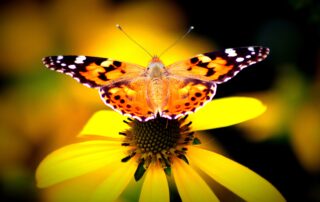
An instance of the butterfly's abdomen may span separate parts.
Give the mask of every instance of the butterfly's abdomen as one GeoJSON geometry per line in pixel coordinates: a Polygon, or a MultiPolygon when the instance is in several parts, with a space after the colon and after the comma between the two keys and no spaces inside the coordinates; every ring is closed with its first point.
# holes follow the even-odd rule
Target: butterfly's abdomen
{"type": "Polygon", "coordinates": [[[153,78],[155,79],[152,79],[148,87],[148,96],[150,104],[155,111],[158,111],[162,109],[162,108],[166,103],[168,99],[167,94],[168,96],[168,91],[166,83],[163,79],[153,78]]]}

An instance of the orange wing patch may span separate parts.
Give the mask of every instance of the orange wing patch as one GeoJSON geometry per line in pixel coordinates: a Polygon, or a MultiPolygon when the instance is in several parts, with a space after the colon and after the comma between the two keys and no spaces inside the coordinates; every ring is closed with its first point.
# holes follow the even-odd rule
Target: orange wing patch
{"type": "Polygon", "coordinates": [[[107,79],[106,74],[106,69],[101,66],[94,63],[92,63],[85,67],[86,68],[85,71],[80,71],[79,73],[86,79],[90,81],[92,81],[98,85],[105,85],[107,84],[109,79],[107,79]]]}
{"type": "Polygon", "coordinates": [[[217,58],[209,62],[207,66],[209,68],[206,74],[211,80],[218,80],[221,75],[224,75],[231,71],[233,67],[233,65],[226,65],[227,63],[227,61],[220,57],[217,57],[217,58]],[[208,75],[210,71],[216,73],[212,73],[212,75],[208,75]],[[213,70],[210,70],[211,69],[213,70]]]}
{"type": "Polygon", "coordinates": [[[154,118],[154,110],[150,106],[146,98],[147,89],[146,91],[148,81],[144,78],[138,78],[131,81],[123,81],[117,82],[107,86],[101,88],[100,93],[101,97],[105,104],[109,106],[115,110],[120,112],[124,115],[132,117],[137,119],[141,121],[146,121],[150,119],[154,118]]]}
{"type": "Polygon", "coordinates": [[[88,65],[85,67],[85,71],[80,71],[80,75],[81,75],[86,79],[94,82],[99,85],[106,85],[109,83],[108,81],[131,76],[137,76],[141,74],[144,70],[144,69],[135,65],[132,65],[117,61],[107,60],[106,60],[99,65],[95,64],[97,63],[92,63],[88,65]]]}
{"type": "Polygon", "coordinates": [[[169,77],[169,87],[170,91],[167,105],[163,108],[162,115],[164,117],[171,118],[175,119],[186,114],[194,112],[198,109],[203,106],[212,99],[215,93],[216,85],[212,82],[204,81],[197,79],[189,78],[169,77]]]}
{"type": "Polygon", "coordinates": [[[216,57],[215,59],[211,59],[210,57],[202,55],[197,55],[198,60],[196,63],[194,59],[192,64],[192,59],[190,60],[188,65],[189,65],[191,69],[189,71],[194,74],[197,74],[202,75],[206,77],[211,80],[215,81],[219,80],[220,76],[228,74],[233,68],[234,66],[230,64],[231,65],[227,65],[227,60],[224,59],[220,57],[216,57]]]}
{"type": "Polygon", "coordinates": [[[222,76],[226,75],[231,71],[232,71],[234,67],[235,66],[231,64],[227,64],[227,60],[226,60],[221,57],[216,57],[214,60],[209,57],[201,54],[189,60],[173,64],[168,67],[170,73],[180,75],[192,77],[197,78],[208,81],[210,80],[213,81],[219,81],[222,76]]]}

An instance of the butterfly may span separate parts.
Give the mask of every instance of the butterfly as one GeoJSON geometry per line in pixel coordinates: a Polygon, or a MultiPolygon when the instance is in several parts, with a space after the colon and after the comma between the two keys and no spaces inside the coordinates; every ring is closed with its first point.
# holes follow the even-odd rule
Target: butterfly
{"type": "Polygon", "coordinates": [[[194,112],[208,102],[214,97],[218,84],[226,82],[246,67],[252,65],[265,59],[269,53],[269,49],[265,47],[255,46],[248,47],[230,48],[224,50],[200,54],[189,59],[177,62],[167,66],[156,56],[153,57],[149,64],[145,67],[139,65],[115,60],[108,58],[85,56],[51,56],[43,58],[43,62],[47,68],[69,75],[82,84],[91,88],[98,88],[101,97],[106,105],[126,116],[132,117],[141,121],[147,121],[155,118],[159,116],[171,119],[176,119],[184,115],[194,112]]]}

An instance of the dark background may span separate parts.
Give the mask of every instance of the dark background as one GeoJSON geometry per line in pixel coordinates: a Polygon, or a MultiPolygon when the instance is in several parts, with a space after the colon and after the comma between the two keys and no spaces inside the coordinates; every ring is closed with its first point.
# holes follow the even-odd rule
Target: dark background
{"type": "MultiPolygon", "coordinates": [[[[277,68],[281,68],[282,64],[293,64],[300,75],[310,83],[319,78],[319,44],[320,40],[319,29],[320,18],[319,2],[313,1],[216,1],[210,6],[204,1],[200,2],[181,5],[187,11],[189,23],[197,25],[197,31],[212,39],[221,47],[245,46],[249,44],[257,44],[269,47],[271,51],[270,56],[266,62],[244,73],[239,77],[235,78],[225,85],[220,86],[216,97],[223,97],[232,95],[242,92],[265,91],[271,89],[275,81],[279,77],[277,68]],[[260,79],[254,76],[260,74],[260,79]]],[[[235,160],[247,166],[263,176],[276,186],[288,201],[320,201],[319,178],[319,173],[310,173],[301,166],[290,144],[288,131],[284,130],[279,136],[286,139],[280,140],[275,138],[259,143],[252,143],[242,136],[240,131],[234,127],[212,130],[212,133],[235,160]]],[[[307,116],[304,121],[309,121],[307,116]]]]}
{"type": "MultiPolygon", "coordinates": [[[[320,146],[320,107],[320,83],[320,2],[311,0],[251,1],[199,1],[159,1],[152,14],[156,17],[153,26],[181,33],[191,24],[196,28],[191,34],[205,39],[217,49],[242,46],[259,45],[269,47],[272,51],[267,60],[243,72],[225,84],[219,86],[216,98],[238,95],[250,96],[260,98],[274,114],[286,113],[285,117],[267,120],[280,128],[267,132],[260,130],[267,135],[262,138],[253,138],[248,128],[235,126],[209,131],[211,137],[222,146],[230,158],[250,168],[272,183],[284,196],[289,201],[320,201],[320,183],[319,179],[320,165],[318,144],[320,146]],[[299,133],[301,127],[314,127],[312,139],[308,134],[299,133]],[[273,110],[273,103],[269,104],[270,99],[264,100],[264,96],[271,96],[279,107],[273,110]],[[169,12],[158,5],[166,5],[169,12]],[[161,17],[169,21],[158,22],[161,17]],[[313,124],[310,120],[317,120],[319,124],[313,124]],[[301,139],[295,140],[297,132],[301,139]],[[178,18],[172,12],[178,12],[178,18]]],[[[63,86],[65,77],[44,71],[40,59],[48,54],[78,53],[85,50],[90,54],[96,54],[85,49],[86,43],[76,46],[76,36],[95,37],[93,29],[100,29],[99,25],[110,26],[121,15],[121,19],[130,18],[130,6],[144,8],[145,3],[149,5],[151,1],[91,1],[97,6],[79,9],[80,3],[68,3],[66,8],[59,8],[60,4],[47,0],[30,1],[1,1],[0,38],[5,45],[0,50],[0,67],[2,71],[0,78],[0,101],[2,118],[0,128],[1,174],[0,179],[1,201],[42,201],[42,192],[35,187],[34,172],[40,160],[53,150],[74,141],[76,134],[93,112],[103,108],[96,94],[86,91],[84,97],[69,89],[65,90],[63,86]],[[80,19],[84,16],[95,16],[105,18],[100,22],[88,21],[73,34],[73,12],[80,19]],[[29,43],[26,35],[32,33],[40,34],[38,39],[29,43]],[[61,11],[70,14],[70,19],[62,19],[58,13],[56,23],[54,15],[61,11]],[[98,11],[102,13],[115,12],[110,23],[107,16],[99,16],[98,11]],[[26,23],[18,17],[29,16],[30,22],[26,23]],[[66,116],[71,119],[64,123],[66,116]],[[69,23],[58,24],[64,20],[69,23]],[[46,105],[49,101],[54,104],[46,105]]],[[[125,26],[141,27],[141,21],[129,22],[125,26]]],[[[69,86],[79,85],[70,80],[69,86]]],[[[197,42],[193,42],[189,47],[193,49],[197,42]]],[[[149,35],[155,31],[146,29],[149,35]]],[[[255,127],[255,122],[249,127],[255,127]]]]}
{"type": "MultiPolygon", "coordinates": [[[[199,1],[179,4],[188,14],[188,22],[197,27],[197,32],[215,41],[219,46],[224,48],[257,44],[269,47],[272,51],[265,63],[259,64],[259,68],[254,68],[231,80],[228,84],[219,86],[216,97],[230,96],[242,92],[253,92],[270,90],[279,77],[277,68],[281,68],[285,64],[292,64],[301,77],[309,83],[313,82],[319,78],[320,8],[320,1],[292,1],[215,1],[210,4],[205,1],[199,1]],[[258,79],[255,75],[259,75],[258,79]]],[[[255,143],[249,142],[235,126],[211,131],[215,138],[219,141],[235,161],[242,163],[263,176],[276,186],[288,201],[320,201],[319,172],[313,173],[306,171],[297,158],[290,143],[290,135],[288,130],[280,131],[284,134],[277,134],[278,138],[271,138],[263,142],[255,143]]],[[[308,122],[308,117],[305,117],[304,121],[308,122]]],[[[320,91],[316,91],[318,97],[320,91]]],[[[316,113],[320,113],[319,107],[316,113]]],[[[316,134],[320,136],[319,130],[316,134]]],[[[286,88],[292,87],[289,84],[286,88]]]]}

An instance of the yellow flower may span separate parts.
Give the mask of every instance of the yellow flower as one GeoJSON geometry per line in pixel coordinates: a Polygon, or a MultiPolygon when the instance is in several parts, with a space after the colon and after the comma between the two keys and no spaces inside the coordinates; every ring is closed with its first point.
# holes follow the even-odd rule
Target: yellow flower
{"type": "Polygon", "coordinates": [[[285,201],[281,194],[267,181],[249,169],[221,155],[202,148],[201,141],[194,132],[200,130],[204,130],[232,125],[254,118],[265,111],[265,107],[257,99],[241,97],[231,97],[233,98],[216,99],[195,113],[177,120],[169,120],[160,117],[147,122],[140,122],[130,119],[123,121],[123,117],[114,111],[99,111],[91,118],[80,134],[81,137],[90,137],[90,135],[99,135],[101,139],[96,139],[70,145],[53,152],[42,161],[36,172],[37,187],[43,188],[54,186],[59,186],[66,192],[53,200],[60,201],[77,200],[86,201],[111,201],[120,200],[126,192],[137,188],[141,190],[130,192],[139,193],[139,201],[170,201],[170,188],[173,183],[183,201],[219,201],[214,189],[208,181],[212,179],[246,201],[285,201]],[[75,180],[82,177],[87,180],[75,180]],[[65,190],[73,190],[68,194],[65,190]],[[132,183],[133,177],[136,182],[132,183]]]}

